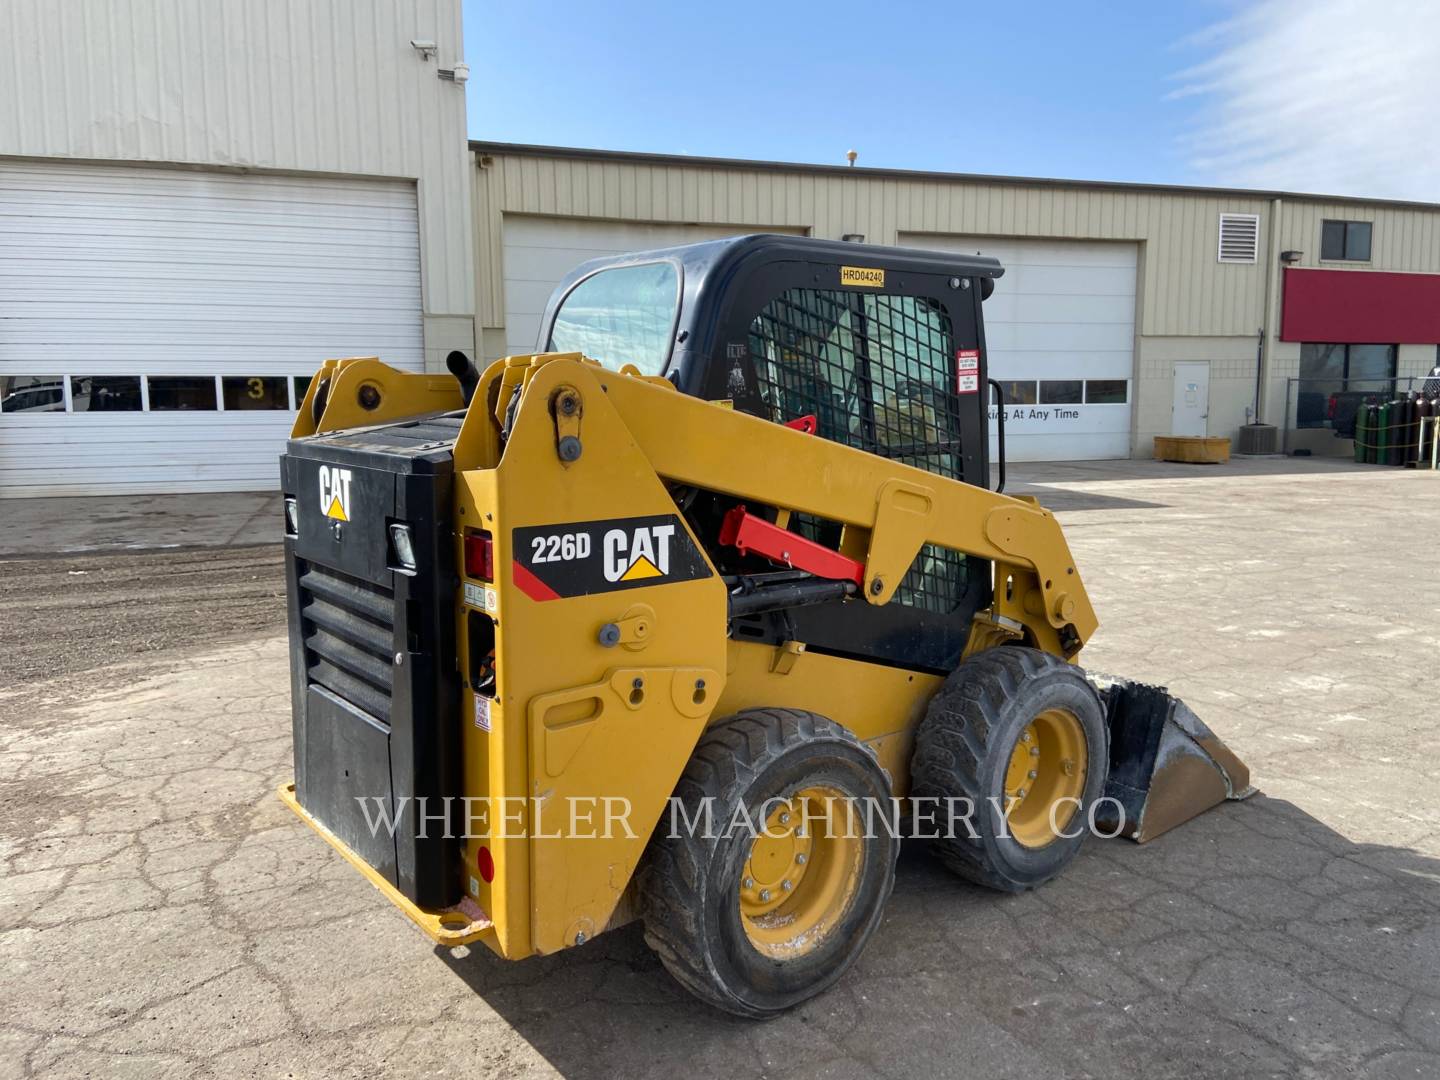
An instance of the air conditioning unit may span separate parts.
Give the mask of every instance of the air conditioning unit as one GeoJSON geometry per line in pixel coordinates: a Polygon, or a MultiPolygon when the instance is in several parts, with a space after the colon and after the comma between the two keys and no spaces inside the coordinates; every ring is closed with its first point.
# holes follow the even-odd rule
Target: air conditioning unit
{"type": "Polygon", "coordinates": [[[1266,424],[1253,423],[1241,426],[1238,430],[1237,453],[1249,455],[1266,455],[1278,453],[1278,427],[1266,424]]]}

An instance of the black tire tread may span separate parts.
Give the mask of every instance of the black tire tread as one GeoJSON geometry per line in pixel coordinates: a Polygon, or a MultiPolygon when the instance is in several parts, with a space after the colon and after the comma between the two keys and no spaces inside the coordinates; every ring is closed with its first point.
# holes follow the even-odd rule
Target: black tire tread
{"type": "MultiPolygon", "coordinates": [[[[912,794],[928,798],[965,797],[978,807],[985,797],[980,778],[983,763],[993,751],[991,735],[1000,722],[1000,711],[1026,681],[1048,672],[1066,670],[1083,683],[1085,674],[1059,657],[1032,648],[1000,646],[986,650],[961,663],[934,696],[917,731],[911,771],[912,794]]],[[[970,882],[1001,891],[1017,892],[1034,886],[1021,886],[996,871],[981,840],[955,829],[956,834],[932,842],[935,853],[948,869],[970,882]]]]}
{"type": "MultiPolygon", "coordinates": [[[[695,947],[704,934],[699,923],[704,908],[711,843],[682,829],[677,837],[656,838],[648,848],[639,883],[646,941],[673,977],[698,998],[728,1012],[759,1018],[771,1016],[771,1012],[752,1009],[725,993],[709,972],[704,955],[695,947]]],[[[798,744],[828,741],[844,742],[874,757],[873,752],[842,726],[810,712],[784,708],[749,709],[710,727],[702,736],[677,785],[674,795],[692,807],[705,797],[713,798],[712,806],[729,806],[771,763],[798,744]]]]}

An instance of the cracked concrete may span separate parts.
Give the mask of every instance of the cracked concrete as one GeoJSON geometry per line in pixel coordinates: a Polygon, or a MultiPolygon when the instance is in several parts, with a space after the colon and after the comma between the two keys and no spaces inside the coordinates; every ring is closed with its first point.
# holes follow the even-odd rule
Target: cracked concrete
{"type": "MultiPolygon", "coordinates": [[[[906,850],[886,919],[862,960],[835,990],[770,1024],[719,1017],[673,985],[632,926],[557,956],[510,964],[483,952],[438,950],[276,800],[273,789],[291,773],[285,643],[272,627],[117,656],[113,665],[60,663],[22,683],[7,663],[0,715],[0,1077],[519,1076],[1021,1077],[1440,1077],[1440,717],[1432,672],[1440,635],[1433,538],[1440,533],[1440,477],[1399,471],[1273,460],[1212,471],[1142,463],[1013,469],[1014,485],[1057,507],[1104,624],[1085,657],[1093,667],[1169,684],[1249,762],[1263,795],[1224,807],[1146,846],[1093,841],[1064,877],[1033,894],[1000,898],[955,881],[919,850],[906,850]]],[[[40,613],[56,624],[79,617],[71,603],[40,613]]],[[[25,605],[7,604],[0,613],[14,634],[25,605]]],[[[53,626],[58,647],[77,648],[69,625],[53,626]]],[[[173,589],[153,609],[166,619],[178,608],[173,589]]],[[[188,605],[214,604],[197,581],[188,605]]]]}

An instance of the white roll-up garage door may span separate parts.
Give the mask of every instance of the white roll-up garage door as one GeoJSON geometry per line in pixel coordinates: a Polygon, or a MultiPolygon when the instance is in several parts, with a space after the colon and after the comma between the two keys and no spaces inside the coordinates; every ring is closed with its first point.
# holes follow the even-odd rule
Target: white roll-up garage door
{"type": "Polygon", "coordinates": [[[1047,240],[968,238],[915,233],[900,236],[904,246],[995,256],[1006,269],[983,308],[990,375],[1007,388],[1007,457],[1012,460],[1078,460],[1128,457],[1130,451],[1137,247],[1130,243],[1047,240]]]}
{"type": "Polygon", "coordinates": [[[766,226],[652,224],[597,220],[506,215],[504,223],[504,285],[507,352],[513,355],[534,352],[545,306],[556,285],[579,264],[598,257],[675,246],[755,232],[804,234],[804,230],[766,226]]]}
{"type": "Polygon", "coordinates": [[[410,183],[217,174],[190,170],[0,162],[0,495],[26,495],[254,490],[277,486],[279,454],[307,379],[325,358],[375,354],[396,367],[421,370],[423,353],[416,195],[410,183]]]}

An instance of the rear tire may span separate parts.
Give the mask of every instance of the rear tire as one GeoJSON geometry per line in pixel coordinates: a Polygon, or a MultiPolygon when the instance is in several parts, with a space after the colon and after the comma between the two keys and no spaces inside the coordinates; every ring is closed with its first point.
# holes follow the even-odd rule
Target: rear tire
{"type": "MultiPolygon", "coordinates": [[[[912,795],[918,798],[966,800],[974,812],[967,822],[957,819],[932,846],[946,867],[970,881],[1002,891],[1018,892],[1037,887],[1060,872],[1083,846],[1092,804],[1102,796],[1108,770],[1109,736],[1101,701],[1078,667],[1034,648],[999,646],[962,661],[933,698],[917,731],[912,768],[912,795]]],[[[936,820],[946,825],[948,815],[942,810],[936,820]]]]}
{"type": "Polygon", "coordinates": [[[712,829],[686,828],[673,812],[662,819],[648,851],[639,881],[646,940],[673,976],[697,997],[727,1012],[751,1018],[770,1018],[834,985],[854,961],[876,928],[893,885],[899,841],[881,826],[875,839],[866,836],[863,802],[847,820],[847,800],[872,800],[888,811],[891,785],[873,754],[844,728],[812,713],[783,709],[749,710],[710,728],[701,739],[674,793],[688,820],[698,821],[708,799],[712,829]],[[743,824],[742,812],[762,830],[757,837],[743,824]]]}

